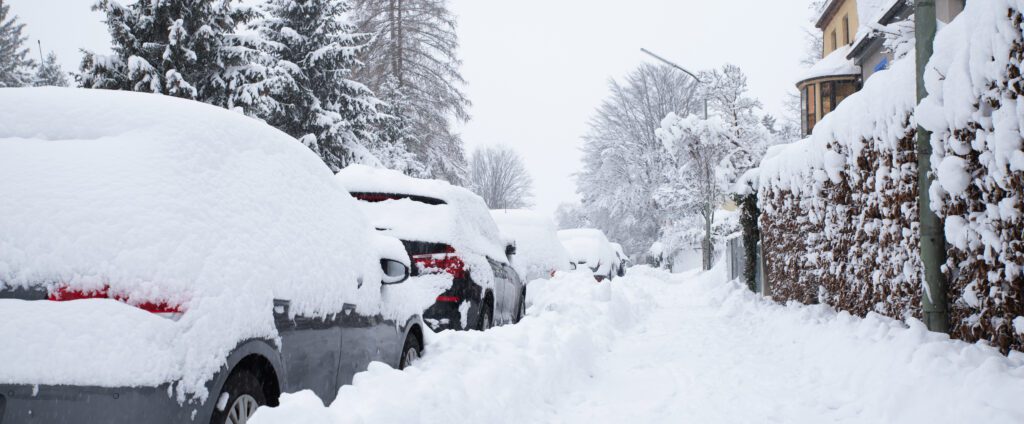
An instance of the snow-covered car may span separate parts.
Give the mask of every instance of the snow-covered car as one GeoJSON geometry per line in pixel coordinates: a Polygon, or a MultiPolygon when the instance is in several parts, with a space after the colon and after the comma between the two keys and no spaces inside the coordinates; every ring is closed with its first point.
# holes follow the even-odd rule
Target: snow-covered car
{"type": "Polygon", "coordinates": [[[568,253],[558,239],[556,227],[550,218],[534,211],[517,209],[501,209],[491,210],[491,214],[503,235],[513,240],[516,246],[516,255],[512,258],[513,266],[526,282],[541,278],[548,278],[557,271],[566,271],[573,268],[568,256],[568,253]]]}
{"type": "Polygon", "coordinates": [[[620,244],[616,242],[612,242],[611,245],[615,253],[618,260],[615,269],[615,275],[619,277],[623,277],[626,273],[626,269],[630,261],[629,257],[625,253],[623,248],[620,244]]]}
{"type": "Polygon", "coordinates": [[[382,298],[408,277],[410,263],[399,240],[376,233],[356,204],[316,154],[286,134],[246,116],[206,104],[161,95],[116,91],[57,88],[0,88],[0,354],[0,423],[210,423],[241,422],[260,405],[276,405],[280,393],[311,390],[327,401],[373,360],[401,368],[419,355],[423,341],[418,312],[390,304],[382,298]]]}
{"type": "Polygon", "coordinates": [[[383,233],[401,239],[413,263],[412,276],[432,273],[452,275],[451,288],[437,297],[435,303],[423,312],[423,318],[433,330],[454,329],[486,329],[494,325],[518,322],[525,312],[525,287],[517,273],[511,266],[509,258],[515,254],[515,246],[504,242],[482,198],[468,190],[443,181],[413,178],[396,171],[352,164],[338,172],[337,178],[361,204],[362,208],[377,229],[383,233]]]}
{"type": "Polygon", "coordinates": [[[619,262],[614,250],[603,232],[596,229],[571,229],[558,231],[558,237],[569,254],[570,259],[578,270],[589,269],[598,281],[615,278],[615,269],[619,262]]]}

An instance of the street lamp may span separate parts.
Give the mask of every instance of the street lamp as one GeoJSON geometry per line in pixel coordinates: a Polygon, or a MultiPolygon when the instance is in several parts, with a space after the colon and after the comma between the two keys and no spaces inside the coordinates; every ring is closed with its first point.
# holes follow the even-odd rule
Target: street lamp
{"type": "MultiPolygon", "coordinates": [[[[681,71],[690,76],[696,80],[698,84],[703,84],[703,82],[698,76],[684,68],[668,60],[663,58],[644,48],[639,49],[644,53],[651,56],[656,59],[672,67],[681,71]]],[[[707,101],[706,96],[703,100],[704,112],[704,120],[708,119],[708,112],[707,101]]]]}

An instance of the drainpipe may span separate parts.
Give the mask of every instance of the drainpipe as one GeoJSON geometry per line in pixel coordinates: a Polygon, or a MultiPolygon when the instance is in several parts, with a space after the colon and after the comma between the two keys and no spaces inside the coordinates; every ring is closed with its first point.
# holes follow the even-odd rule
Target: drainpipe
{"type": "MultiPolygon", "coordinates": [[[[930,195],[929,191],[932,181],[930,174],[932,148],[930,142],[931,133],[919,126],[916,133],[917,141],[918,179],[919,194],[918,199],[920,230],[920,254],[924,270],[924,291],[922,298],[924,321],[930,331],[949,333],[949,319],[947,293],[947,283],[941,268],[946,260],[946,245],[942,221],[930,208],[930,195]]],[[[924,74],[928,62],[932,55],[935,35],[937,30],[935,0],[915,0],[916,74],[917,96],[918,104],[928,94],[924,85],[924,74]]]]}

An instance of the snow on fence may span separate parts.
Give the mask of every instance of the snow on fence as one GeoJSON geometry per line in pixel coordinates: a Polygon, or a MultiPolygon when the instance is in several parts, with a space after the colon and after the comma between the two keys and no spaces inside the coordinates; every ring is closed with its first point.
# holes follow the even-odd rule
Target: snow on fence
{"type": "Polygon", "coordinates": [[[928,75],[930,99],[916,111],[913,52],[867,81],[863,90],[850,97],[818,124],[810,138],[771,149],[761,164],[758,194],[765,272],[769,284],[768,295],[780,301],[794,300],[806,303],[826,303],[859,315],[875,312],[895,318],[920,317],[922,285],[918,225],[915,136],[918,116],[933,133],[933,170],[938,176],[932,208],[944,215],[949,246],[950,300],[954,336],[971,341],[985,339],[1004,350],[1024,348],[1024,223],[1020,217],[1024,195],[1024,156],[1021,150],[1021,124],[1024,120],[1024,84],[1020,69],[1024,49],[1018,1],[996,0],[989,2],[969,2],[964,12],[939,34],[928,75]]]}

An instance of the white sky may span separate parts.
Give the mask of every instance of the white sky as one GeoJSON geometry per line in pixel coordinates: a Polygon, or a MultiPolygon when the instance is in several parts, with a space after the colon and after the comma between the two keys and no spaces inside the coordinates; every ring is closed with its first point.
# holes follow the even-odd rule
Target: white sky
{"type": "MultiPolygon", "coordinates": [[[[580,149],[587,120],[606,94],[608,77],[620,78],[642,62],[653,61],[638,50],[643,46],[693,71],[734,63],[747,73],[752,94],[760,99],[768,112],[781,116],[783,100],[799,72],[799,61],[803,48],[802,30],[808,19],[807,0],[449,0],[458,17],[461,54],[473,119],[462,130],[468,153],[475,146],[498,143],[510,145],[521,153],[534,180],[536,209],[551,213],[560,202],[577,200],[572,174],[579,170],[580,149]]],[[[42,40],[44,51],[55,50],[67,71],[77,70],[80,48],[109,52],[109,39],[99,14],[88,9],[95,0],[4,0],[26,25],[31,41],[42,40]]]]}

